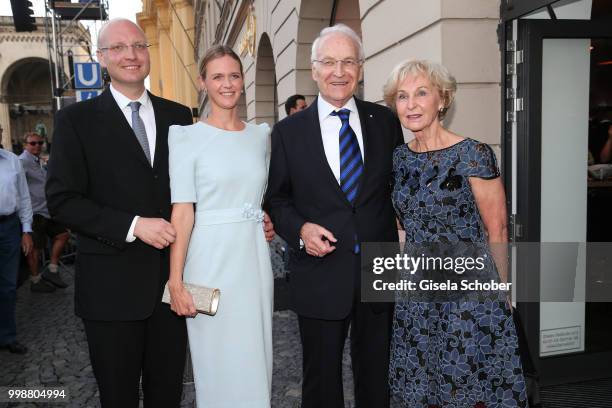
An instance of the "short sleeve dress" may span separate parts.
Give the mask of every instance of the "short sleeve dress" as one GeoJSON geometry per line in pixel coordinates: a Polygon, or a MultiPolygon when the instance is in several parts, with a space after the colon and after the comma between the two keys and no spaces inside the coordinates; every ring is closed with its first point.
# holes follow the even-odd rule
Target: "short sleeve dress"
{"type": "Polygon", "coordinates": [[[247,124],[243,131],[227,131],[200,122],[187,126],[171,126],[169,130],[169,166],[172,203],[195,203],[195,221],[187,253],[183,276],[185,282],[219,288],[221,295],[217,314],[213,317],[201,314],[187,320],[189,343],[193,365],[197,405],[205,408],[228,407],[269,408],[271,399],[273,282],[269,248],[262,228],[263,216],[261,205],[267,181],[269,157],[269,125],[247,124]]]}
{"type": "MultiPolygon", "coordinates": [[[[390,385],[393,396],[407,407],[431,407],[465,408],[479,406],[508,408],[526,406],[526,389],[519,355],[517,335],[511,314],[503,299],[488,299],[484,301],[448,302],[423,302],[398,298],[395,306],[390,363],[390,385]]],[[[393,158],[394,184],[392,196],[394,208],[405,229],[407,246],[440,243],[454,245],[468,242],[487,246],[487,236],[468,178],[475,177],[490,179],[500,176],[493,151],[489,146],[472,139],[465,139],[445,149],[419,153],[413,151],[405,144],[395,149],[393,158]]]]}

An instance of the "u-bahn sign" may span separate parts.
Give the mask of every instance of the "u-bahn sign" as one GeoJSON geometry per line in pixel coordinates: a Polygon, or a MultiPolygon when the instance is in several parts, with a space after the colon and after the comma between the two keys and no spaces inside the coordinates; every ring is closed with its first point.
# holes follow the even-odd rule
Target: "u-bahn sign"
{"type": "Polygon", "coordinates": [[[76,101],[78,102],[82,101],[96,97],[101,94],[102,90],[91,89],[87,89],[89,90],[77,90],[76,93],[76,101]]]}
{"type": "Polygon", "coordinates": [[[90,63],[84,63],[74,62],[75,88],[78,89],[89,89],[102,88],[102,77],[99,63],[92,62],[90,63]]]}

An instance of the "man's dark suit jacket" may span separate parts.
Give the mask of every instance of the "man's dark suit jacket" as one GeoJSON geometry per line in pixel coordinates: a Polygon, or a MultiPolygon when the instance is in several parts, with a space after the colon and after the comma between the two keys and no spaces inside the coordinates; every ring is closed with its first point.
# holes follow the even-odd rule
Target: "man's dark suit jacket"
{"type": "Polygon", "coordinates": [[[354,242],[355,233],[360,242],[397,242],[398,238],[394,212],[391,201],[392,153],[396,146],[404,142],[398,118],[386,107],[356,99],[364,145],[364,171],[361,177],[359,191],[354,206],[350,204],[340,187],[327,161],[323,145],[316,100],[305,110],[286,118],[275,125],[272,132],[272,152],[266,201],[277,233],[286,240],[293,249],[289,267],[291,272],[290,287],[293,308],[297,313],[306,317],[334,320],[344,319],[349,313],[354,301],[356,285],[354,242]],[[322,258],[310,256],[299,248],[300,230],[305,221],[319,224],[333,233],[337,240],[336,250],[322,258]]]}
{"type": "Polygon", "coordinates": [[[169,125],[187,125],[192,123],[192,116],[188,107],[149,94],[153,106],[156,125],[156,145],[153,168],[149,163],[130,125],[108,89],[98,97],[72,105],[57,111],[55,119],[53,153],[50,159],[46,192],[50,214],[77,234],[76,291],[75,305],[77,316],[92,320],[142,320],[151,315],[156,304],[160,301],[162,288],[169,277],[169,249],[159,250],[138,240],[126,244],[126,237],[134,216],[170,218],[171,209],[168,167],[168,149],[167,138],[169,125]]]}

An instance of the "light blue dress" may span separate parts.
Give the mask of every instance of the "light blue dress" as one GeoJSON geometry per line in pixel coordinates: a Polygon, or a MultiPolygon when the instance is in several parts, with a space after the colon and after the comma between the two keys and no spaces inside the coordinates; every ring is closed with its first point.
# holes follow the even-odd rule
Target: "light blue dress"
{"type": "Polygon", "coordinates": [[[269,159],[269,126],[247,124],[243,131],[227,131],[199,122],[189,126],[171,126],[169,130],[169,167],[172,203],[196,202],[194,226],[188,249],[183,276],[185,282],[219,288],[221,293],[218,311],[215,316],[199,314],[194,318],[186,319],[194,374],[197,406],[201,408],[269,408],[271,401],[273,281],[269,249],[263,232],[261,204],[266,185],[269,159]]]}

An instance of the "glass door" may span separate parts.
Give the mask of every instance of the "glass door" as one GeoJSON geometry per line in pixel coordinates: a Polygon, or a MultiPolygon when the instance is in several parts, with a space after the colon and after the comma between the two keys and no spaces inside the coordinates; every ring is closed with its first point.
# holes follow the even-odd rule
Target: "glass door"
{"type": "Polygon", "coordinates": [[[593,265],[592,242],[612,242],[612,226],[607,215],[612,207],[612,170],[606,150],[607,134],[602,131],[612,118],[612,23],[608,21],[562,20],[519,20],[517,24],[518,46],[522,51],[518,90],[522,105],[516,115],[516,136],[513,149],[515,194],[516,204],[514,212],[522,231],[514,237],[516,242],[538,243],[536,251],[519,249],[515,259],[517,266],[517,285],[528,286],[529,295],[518,304],[538,371],[543,385],[612,376],[612,303],[593,302],[593,291],[605,291],[608,285],[612,285],[612,263],[597,256],[597,262],[607,262],[608,274],[604,265],[593,265]],[[529,267],[520,267],[526,261],[520,257],[529,257],[529,267]],[[563,301],[553,302],[557,297],[563,301]]]}

